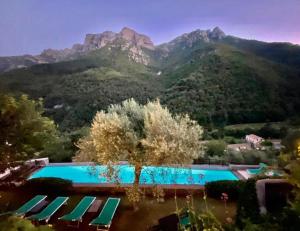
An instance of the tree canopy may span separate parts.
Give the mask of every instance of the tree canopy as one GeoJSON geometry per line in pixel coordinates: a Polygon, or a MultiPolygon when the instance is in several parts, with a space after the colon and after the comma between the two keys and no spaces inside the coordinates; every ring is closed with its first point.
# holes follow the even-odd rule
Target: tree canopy
{"type": "Polygon", "coordinates": [[[290,183],[294,186],[293,191],[294,195],[294,199],[292,202],[292,206],[294,210],[298,213],[299,216],[300,212],[300,131],[295,130],[297,131],[293,131],[289,132],[287,136],[283,139],[282,144],[284,145],[284,149],[282,153],[281,152],[280,160],[282,165],[285,165],[285,169],[287,170],[287,177],[290,183]]]}
{"type": "Polygon", "coordinates": [[[76,159],[80,161],[94,161],[103,164],[111,165],[119,163],[119,161],[127,161],[135,167],[135,174],[134,191],[138,190],[139,180],[141,172],[143,166],[150,165],[188,164],[203,154],[200,139],[203,132],[202,128],[194,121],[190,119],[188,115],[172,115],[167,108],[161,106],[160,101],[149,102],[145,105],[140,105],[133,98],[125,101],[120,105],[112,105],[108,108],[107,112],[103,111],[98,112],[95,117],[92,124],[89,135],[79,140],[78,145],[79,149],[76,159]]]}
{"type": "Polygon", "coordinates": [[[7,167],[11,163],[15,161],[25,160],[32,157],[45,155],[47,150],[53,143],[58,142],[58,135],[56,126],[52,120],[44,116],[43,115],[43,105],[41,100],[36,101],[34,100],[30,100],[25,94],[17,98],[12,96],[0,94],[0,164],[1,162],[0,170],[7,167]]]}

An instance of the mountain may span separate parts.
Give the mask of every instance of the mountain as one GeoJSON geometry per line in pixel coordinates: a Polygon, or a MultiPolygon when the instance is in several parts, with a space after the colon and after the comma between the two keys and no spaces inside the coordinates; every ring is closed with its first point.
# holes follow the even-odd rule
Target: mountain
{"type": "Polygon", "coordinates": [[[198,30],[181,35],[169,42],[155,46],[148,36],[140,34],[129,28],[125,27],[118,33],[108,31],[98,34],[87,34],[83,44],[75,44],[71,49],[57,50],[46,50],[37,56],[26,56],[26,63],[24,57],[0,57],[0,66],[5,66],[1,60],[5,60],[11,66],[6,65],[6,71],[0,75],[0,87],[3,91],[28,94],[34,98],[44,98],[46,114],[53,117],[62,129],[74,129],[90,122],[97,110],[105,109],[109,105],[131,97],[143,103],[150,99],[158,98],[174,112],[187,113],[204,125],[216,124],[221,125],[233,123],[273,121],[281,120],[300,114],[300,46],[284,43],[267,43],[258,41],[248,40],[226,35],[218,26],[212,30],[198,30]]]}
{"type": "Polygon", "coordinates": [[[141,63],[147,64],[147,59],[141,56],[141,48],[146,48],[152,50],[154,49],[154,44],[148,36],[140,34],[131,29],[125,26],[119,33],[115,33],[110,31],[106,31],[102,33],[98,34],[87,34],[83,44],[74,44],[71,48],[67,48],[62,50],[48,49],[44,50],[41,54],[36,56],[28,55],[20,56],[4,57],[0,57],[0,72],[8,71],[13,69],[25,67],[29,67],[36,64],[47,63],[51,63],[70,60],[73,60],[85,55],[94,50],[100,49],[105,46],[114,44],[119,40],[126,41],[126,46],[130,46],[130,52],[131,58],[138,62],[143,62],[141,63]]]}

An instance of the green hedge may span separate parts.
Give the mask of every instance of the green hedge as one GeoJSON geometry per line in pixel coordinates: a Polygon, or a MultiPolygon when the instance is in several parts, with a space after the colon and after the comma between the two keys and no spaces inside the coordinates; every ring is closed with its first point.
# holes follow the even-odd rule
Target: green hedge
{"type": "Polygon", "coordinates": [[[220,199],[222,193],[227,193],[229,197],[229,200],[237,200],[239,197],[241,188],[244,183],[245,185],[245,182],[241,181],[229,181],[223,180],[225,181],[219,181],[209,182],[205,184],[206,191],[208,196],[216,199],[220,199]]]}
{"type": "Polygon", "coordinates": [[[236,223],[238,227],[243,229],[245,225],[245,221],[248,220],[254,224],[258,224],[261,220],[259,212],[259,208],[255,185],[257,179],[250,179],[246,181],[220,181],[210,182],[205,185],[206,191],[208,196],[217,199],[221,199],[221,193],[227,193],[229,197],[229,200],[237,200],[237,208],[236,223]]]}
{"type": "Polygon", "coordinates": [[[247,220],[247,219],[251,222],[255,224],[257,224],[261,222],[261,217],[259,211],[259,206],[256,191],[256,187],[255,187],[257,179],[250,179],[246,181],[245,181],[244,185],[241,188],[241,189],[238,201],[237,208],[236,224],[241,228],[243,228],[245,220],[247,220]]]}
{"type": "Polygon", "coordinates": [[[51,192],[55,193],[62,192],[66,192],[72,190],[72,181],[59,178],[35,178],[27,181],[23,186],[27,190],[32,190],[36,192],[50,194],[51,192]]]}

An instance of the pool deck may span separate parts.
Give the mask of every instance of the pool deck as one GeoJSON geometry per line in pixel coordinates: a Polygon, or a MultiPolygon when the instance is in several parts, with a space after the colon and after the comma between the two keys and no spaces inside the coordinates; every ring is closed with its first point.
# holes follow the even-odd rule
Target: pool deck
{"type": "MultiPolygon", "coordinates": [[[[92,183],[73,183],[73,187],[76,188],[95,188],[114,189],[118,189],[121,191],[122,191],[126,188],[133,187],[133,184],[124,184],[104,183],[98,183],[100,184],[95,183],[91,184],[92,183]]],[[[139,184],[139,187],[142,189],[150,189],[156,186],[159,188],[166,189],[184,189],[189,190],[187,189],[195,190],[204,189],[205,187],[204,185],[200,185],[192,184],[194,185],[175,184],[162,184],[156,185],[150,184],[139,184]]]]}
{"type": "MultiPolygon", "coordinates": [[[[179,167],[198,169],[205,169],[224,170],[231,170],[230,167],[230,165],[217,165],[199,164],[180,165],[175,165],[175,164],[170,167],[179,167]]],[[[46,166],[78,166],[87,165],[93,166],[98,165],[92,162],[72,162],[68,163],[50,163],[46,166]]],[[[131,165],[126,161],[122,161],[117,164],[119,165],[131,165]]],[[[162,165],[158,167],[169,167],[171,166],[169,165],[162,165]]],[[[253,165],[252,166],[253,168],[253,165]]]]}

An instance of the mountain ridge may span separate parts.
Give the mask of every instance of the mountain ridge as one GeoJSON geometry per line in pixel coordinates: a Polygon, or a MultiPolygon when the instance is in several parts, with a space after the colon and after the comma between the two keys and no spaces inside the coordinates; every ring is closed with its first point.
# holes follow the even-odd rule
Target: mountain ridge
{"type": "MultiPolygon", "coordinates": [[[[131,48],[131,58],[137,62],[140,62],[146,65],[150,64],[149,59],[142,49],[155,50],[162,50],[161,53],[167,53],[172,44],[180,43],[180,41],[186,40],[188,46],[192,46],[193,42],[201,40],[204,42],[212,42],[221,40],[230,45],[244,49],[246,49],[239,44],[249,44],[248,50],[253,51],[253,47],[268,46],[277,47],[277,51],[284,48],[288,54],[290,47],[300,52],[300,46],[295,44],[280,42],[265,42],[256,40],[242,39],[231,35],[227,35],[217,26],[211,30],[210,29],[204,30],[198,29],[188,33],[185,33],[173,39],[168,42],[156,45],[154,44],[149,36],[141,34],[130,28],[125,27],[119,32],[105,31],[101,33],[91,34],[86,34],[83,44],[77,43],[70,48],[56,49],[49,48],[44,50],[38,55],[31,55],[29,54],[17,56],[0,56],[0,73],[19,68],[25,68],[33,65],[58,62],[72,60],[80,58],[80,56],[85,55],[89,52],[99,49],[107,45],[111,45],[116,41],[122,39],[128,42],[128,43],[123,49],[131,48]]],[[[294,66],[298,66],[300,63],[300,59],[299,54],[296,59],[297,61],[294,66]]],[[[261,51],[257,51],[258,55],[261,51]]]]}
{"type": "MultiPolygon", "coordinates": [[[[38,55],[9,56],[0,57],[0,72],[9,71],[18,68],[28,67],[37,64],[53,63],[56,62],[72,60],[88,53],[88,52],[96,50],[108,45],[112,45],[116,41],[120,39],[127,42],[126,46],[130,46],[133,60],[148,65],[147,57],[143,56],[142,48],[143,49],[153,50],[158,49],[162,46],[160,45],[155,46],[151,39],[147,35],[141,34],[128,27],[124,27],[119,33],[108,31],[96,34],[86,34],[83,44],[78,43],[73,45],[71,48],[57,49],[48,48],[44,50],[38,55]]],[[[175,40],[180,38],[180,37],[195,33],[201,36],[204,41],[209,42],[210,39],[220,39],[225,37],[225,33],[218,27],[216,27],[212,30],[196,30],[190,33],[186,33],[174,39],[175,40]]],[[[126,50],[126,47],[122,48],[126,50]]],[[[170,43],[172,43],[172,39],[170,43]]]]}

